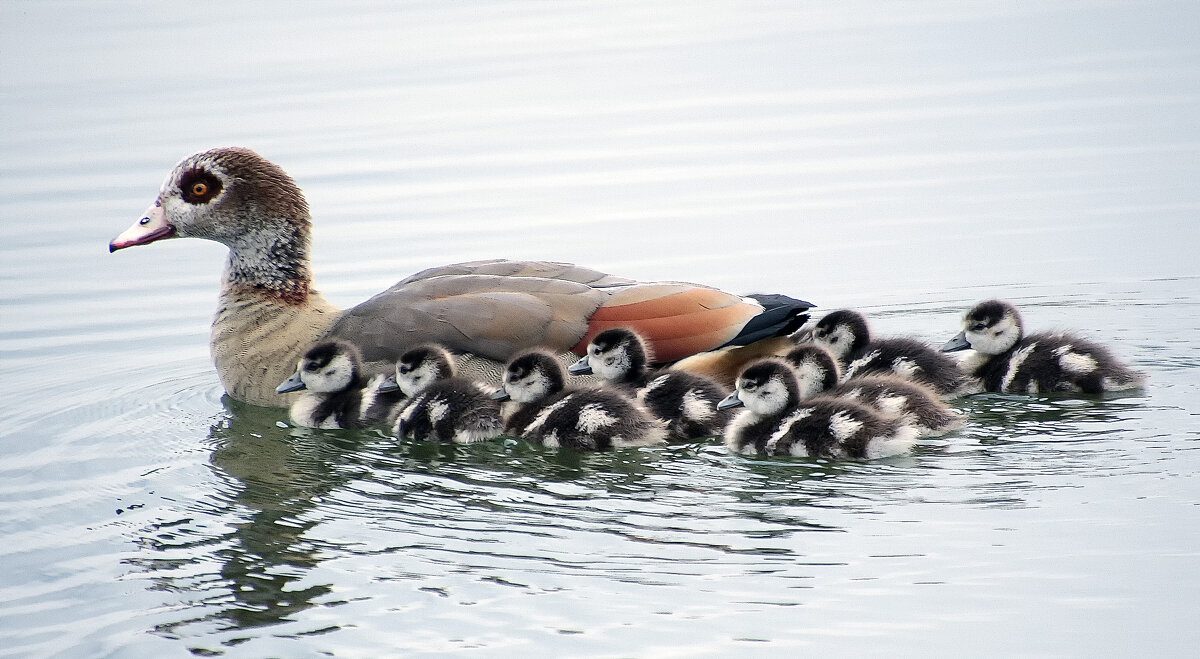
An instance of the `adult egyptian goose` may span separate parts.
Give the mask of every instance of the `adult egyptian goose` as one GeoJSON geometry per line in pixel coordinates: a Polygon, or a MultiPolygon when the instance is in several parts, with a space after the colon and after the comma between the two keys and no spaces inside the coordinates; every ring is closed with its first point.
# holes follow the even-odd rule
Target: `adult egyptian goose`
{"type": "Polygon", "coordinates": [[[966,313],[962,321],[963,330],[941,348],[946,352],[971,349],[975,352],[967,356],[961,364],[963,370],[976,379],[984,391],[1026,394],[1057,392],[1098,393],[1136,389],[1144,384],[1145,376],[1122,363],[1105,347],[1089,340],[1065,332],[1045,332],[1025,336],[1021,315],[1010,302],[989,300],[978,304],[966,313]]]}
{"type": "Polygon", "coordinates": [[[660,359],[667,362],[729,345],[740,345],[793,330],[811,304],[783,296],[742,297],[704,286],[680,282],[642,283],[566,263],[490,260],[436,267],[411,276],[363,303],[343,311],[330,304],[313,288],[309,254],[311,217],[301,190],[282,169],[246,148],[219,148],[188,156],[170,172],[156,199],[141,218],[109,243],[111,251],[177,237],[196,237],[217,241],[230,248],[209,344],[222,384],[233,398],[262,406],[286,406],[289,400],[274,389],[289,373],[303,349],[321,338],[336,337],[354,344],[368,363],[393,363],[409,346],[436,342],[458,353],[461,373],[498,382],[503,361],[518,351],[535,346],[581,355],[593,335],[612,326],[629,326],[642,333],[660,359]]]}

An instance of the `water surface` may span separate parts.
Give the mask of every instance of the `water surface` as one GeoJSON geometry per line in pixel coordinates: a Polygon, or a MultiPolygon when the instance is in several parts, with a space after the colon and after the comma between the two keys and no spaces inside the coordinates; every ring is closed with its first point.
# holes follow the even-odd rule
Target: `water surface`
{"type": "Polygon", "coordinates": [[[1044,3],[566,3],[363,3],[335,9],[285,3],[206,3],[202,6],[46,2],[0,4],[0,535],[0,653],[9,656],[277,656],[551,652],[568,656],[891,655],[1188,656],[1197,642],[1200,474],[1200,266],[1200,194],[1200,12],[1189,3],[1080,2],[1044,3]],[[249,146],[286,168],[304,189],[314,213],[316,283],[333,302],[348,306],[426,266],[496,256],[574,261],[632,278],[693,280],[737,291],[787,292],[828,308],[863,307],[878,333],[944,341],[972,302],[997,295],[1017,302],[1034,328],[1078,328],[1148,372],[1150,386],[1132,395],[1083,398],[979,396],[956,403],[972,420],[963,431],[919,445],[911,455],[870,463],[736,458],[714,442],[590,455],[542,450],[512,440],[462,448],[399,443],[378,432],[325,432],[288,428],[285,414],[225,400],[205,347],[223,248],[185,239],[107,255],[106,242],[137,218],[174,162],[192,152],[228,143],[249,146]]]}

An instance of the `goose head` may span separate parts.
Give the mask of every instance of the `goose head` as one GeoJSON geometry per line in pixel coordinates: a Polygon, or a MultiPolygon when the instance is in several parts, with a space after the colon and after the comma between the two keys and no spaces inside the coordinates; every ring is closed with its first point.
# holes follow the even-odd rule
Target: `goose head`
{"type": "Polygon", "coordinates": [[[502,380],[502,388],[491,397],[498,400],[512,400],[519,403],[534,403],[562,390],[565,386],[565,372],[561,363],[551,354],[540,351],[531,351],[516,356],[506,365],[502,380]]]}
{"type": "Polygon", "coordinates": [[[306,202],[298,186],[282,169],[247,148],[227,147],[197,153],[182,160],[168,175],[154,201],[134,224],[110,242],[109,252],[177,237],[203,238],[224,244],[231,250],[225,279],[230,283],[240,283],[275,291],[286,297],[306,294],[310,275],[308,265],[311,220],[306,202]]]}
{"type": "Polygon", "coordinates": [[[595,374],[609,381],[620,382],[635,379],[646,371],[648,360],[648,353],[645,343],[639,335],[633,331],[625,328],[613,328],[598,333],[587,345],[587,354],[569,368],[569,372],[573,375],[595,374]]]}
{"type": "Polygon", "coordinates": [[[869,343],[870,337],[866,319],[862,314],[851,310],[838,310],[825,315],[813,328],[811,335],[814,342],[826,348],[838,359],[844,361],[851,352],[869,343]]]}
{"type": "Polygon", "coordinates": [[[1001,354],[1012,348],[1023,337],[1023,324],[1020,314],[1012,304],[998,300],[987,300],[976,305],[964,315],[962,322],[962,331],[942,346],[942,351],[949,352],[970,348],[980,353],[991,355],[1001,354]]]}
{"type": "Polygon", "coordinates": [[[743,405],[751,412],[760,416],[774,416],[799,402],[799,391],[797,381],[792,368],[785,362],[771,358],[753,362],[740,373],[736,381],[734,392],[724,399],[718,405],[718,409],[726,409],[743,405]]]}
{"type": "Polygon", "coordinates": [[[453,356],[444,348],[437,345],[426,345],[411,349],[402,354],[395,366],[395,380],[400,390],[407,396],[412,397],[435,381],[454,377],[455,371],[453,356]]]}
{"type": "Polygon", "coordinates": [[[840,369],[836,360],[830,352],[820,345],[811,343],[797,346],[782,357],[793,366],[799,388],[800,398],[808,398],[833,388],[840,381],[840,369]]]}
{"type": "Polygon", "coordinates": [[[277,387],[277,393],[286,393],[305,389],[318,393],[339,393],[347,390],[359,379],[360,365],[361,361],[356,348],[347,343],[339,341],[325,341],[317,344],[308,349],[300,359],[295,373],[277,387]]]}

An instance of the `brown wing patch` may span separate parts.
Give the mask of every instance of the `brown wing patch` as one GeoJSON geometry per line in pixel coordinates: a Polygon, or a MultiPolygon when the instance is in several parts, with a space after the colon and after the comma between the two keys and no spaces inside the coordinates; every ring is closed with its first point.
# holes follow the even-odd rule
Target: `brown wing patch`
{"type": "Polygon", "coordinates": [[[769,356],[781,356],[796,345],[792,340],[786,337],[771,337],[743,346],[733,347],[695,355],[679,361],[671,366],[671,370],[680,370],[708,377],[731,389],[737,375],[748,363],[756,359],[769,356]]]}
{"type": "Polygon", "coordinates": [[[646,341],[657,362],[674,361],[693,354],[717,348],[736,336],[747,321],[763,311],[759,305],[715,289],[685,284],[652,284],[632,287],[617,292],[590,316],[586,335],[571,349],[577,354],[584,354],[588,343],[595,334],[614,327],[626,327],[638,332],[646,341]]]}

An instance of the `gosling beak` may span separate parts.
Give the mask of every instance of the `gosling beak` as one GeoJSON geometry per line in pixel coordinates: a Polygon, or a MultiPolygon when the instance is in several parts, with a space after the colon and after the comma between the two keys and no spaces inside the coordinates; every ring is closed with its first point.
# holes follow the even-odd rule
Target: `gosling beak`
{"type": "Polygon", "coordinates": [[[965,330],[964,332],[960,332],[941,347],[941,352],[953,352],[968,349],[971,347],[965,336],[965,330]]]}
{"type": "Polygon", "coordinates": [[[572,375],[589,375],[593,373],[593,371],[590,365],[588,356],[585,355],[569,367],[568,368],[568,373],[572,375]]]}
{"type": "Polygon", "coordinates": [[[396,391],[400,389],[394,373],[385,377],[380,383],[377,390],[378,393],[384,393],[396,391]]]}
{"type": "Polygon", "coordinates": [[[741,406],[744,404],[738,396],[737,391],[729,395],[717,403],[717,410],[723,410],[741,406]]]}
{"type": "Polygon", "coordinates": [[[507,401],[511,399],[507,391],[502,387],[491,394],[490,397],[492,400],[501,401],[507,401]]]}
{"type": "Polygon", "coordinates": [[[301,379],[301,373],[298,370],[276,388],[276,392],[282,394],[306,389],[306,386],[301,379]]]}
{"type": "Polygon", "coordinates": [[[147,244],[162,239],[174,237],[176,232],[175,227],[166,221],[165,214],[160,202],[156,201],[153,205],[149,207],[140,219],[110,242],[109,247],[110,253],[123,248],[147,244]]]}

